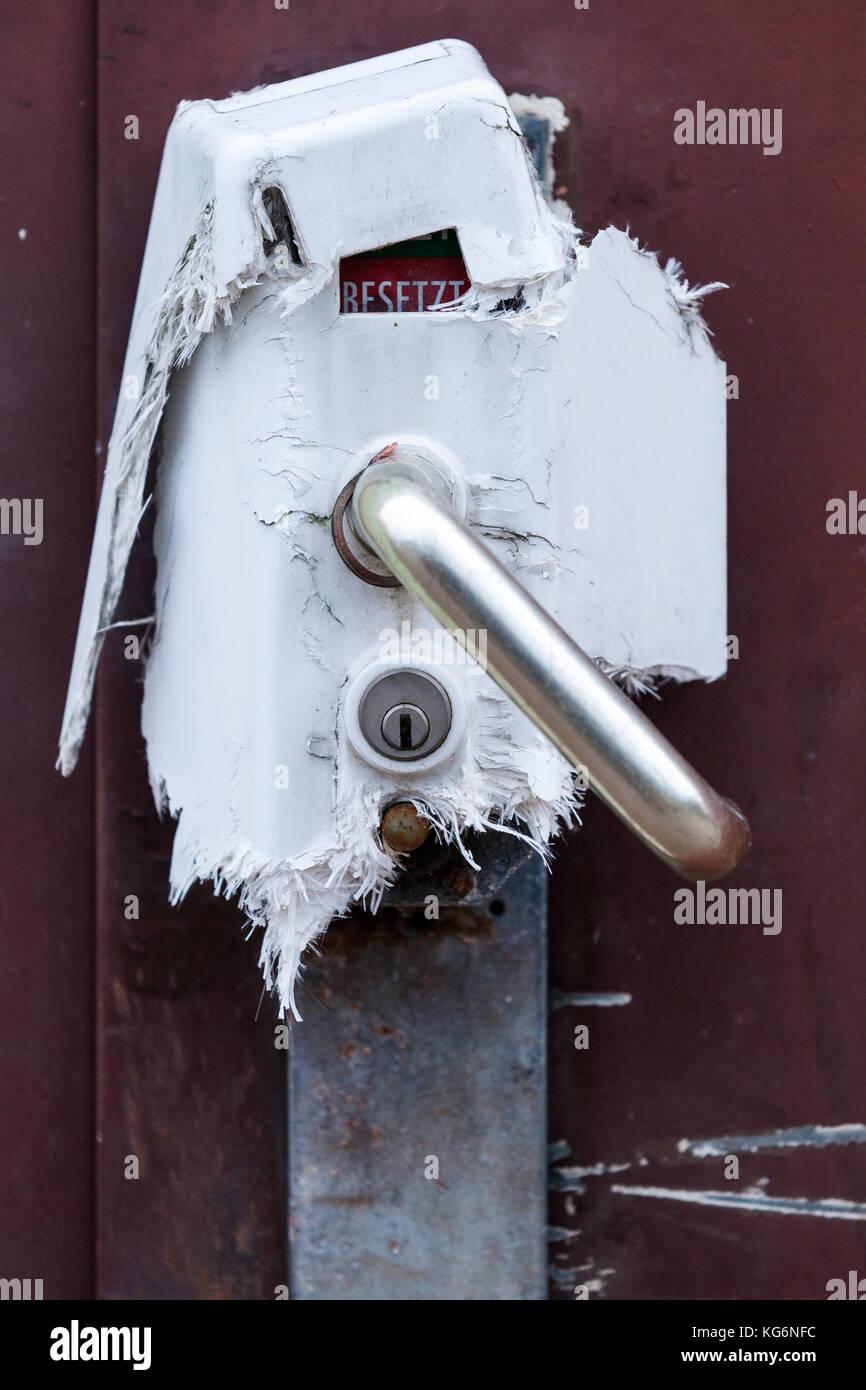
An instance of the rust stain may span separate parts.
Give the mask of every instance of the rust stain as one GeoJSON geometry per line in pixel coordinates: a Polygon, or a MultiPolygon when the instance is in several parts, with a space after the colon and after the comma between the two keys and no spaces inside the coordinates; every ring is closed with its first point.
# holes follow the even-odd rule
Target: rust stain
{"type": "MultiPolygon", "coordinates": [[[[433,934],[454,937],[467,943],[490,937],[494,930],[494,920],[488,912],[464,906],[441,906],[439,919],[426,919],[423,908],[411,909],[384,906],[375,916],[356,908],[348,915],[332,922],[321,944],[320,951],[323,957],[351,957],[367,947],[386,945],[390,947],[406,947],[416,944],[420,936],[433,934]]],[[[360,1009],[356,1002],[348,1007],[360,1009]]]]}
{"type": "Polygon", "coordinates": [[[391,850],[400,854],[413,852],[423,845],[430,833],[431,827],[430,822],[419,814],[415,806],[408,802],[396,802],[387,808],[382,818],[380,829],[383,842],[391,850]]]}

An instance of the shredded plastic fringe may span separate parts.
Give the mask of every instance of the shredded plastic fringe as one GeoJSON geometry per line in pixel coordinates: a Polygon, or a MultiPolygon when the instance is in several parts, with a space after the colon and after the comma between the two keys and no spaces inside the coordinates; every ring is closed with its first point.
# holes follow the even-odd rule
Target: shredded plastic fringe
{"type": "MultiPolygon", "coordinates": [[[[265,859],[248,844],[227,845],[220,853],[207,855],[186,837],[195,831],[180,811],[171,868],[171,902],[178,905],[195,881],[210,881],[218,894],[237,900],[251,927],[263,931],[259,959],[266,989],[275,995],[280,1012],[301,1020],[296,995],[305,953],[316,946],[332,920],[344,916],[355,902],[375,912],[399,870],[399,860],[383,850],[376,835],[382,808],[382,783],[357,775],[361,765],[348,748],[340,746],[334,809],[334,836],[330,843],[288,861],[265,859]]],[[[498,698],[491,697],[473,753],[454,784],[442,785],[423,798],[407,797],[430,823],[439,842],[456,845],[471,867],[479,868],[463,839],[470,830],[514,835],[530,845],[548,864],[555,835],[577,822],[584,797],[566,763],[557,754],[559,789],[552,801],[533,794],[527,776],[514,766],[514,752],[501,733],[491,736],[498,721],[498,698]]]]}

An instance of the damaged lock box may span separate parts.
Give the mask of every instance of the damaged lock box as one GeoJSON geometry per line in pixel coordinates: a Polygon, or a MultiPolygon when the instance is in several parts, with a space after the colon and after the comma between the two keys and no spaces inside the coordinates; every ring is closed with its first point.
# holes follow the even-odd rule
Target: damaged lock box
{"type": "Polygon", "coordinates": [[[423,814],[440,840],[473,858],[469,844],[503,833],[546,856],[552,837],[575,819],[582,797],[568,760],[404,584],[394,584],[375,552],[367,560],[384,583],[365,583],[344,564],[331,539],[330,518],[347,485],[393,442],[443,475],[451,509],[571,639],[628,689],[662,678],[711,680],[725,673],[725,375],[700,318],[700,293],[614,228],[583,246],[566,210],[546,199],[510,103],[469,44],[447,40],[221,100],[181,103],[167,137],[123,377],[110,448],[61,738],[59,767],[71,772],[84,735],[99,651],[115,611],[144,499],[151,449],[161,420],[164,444],[156,487],[156,630],[146,673],[143,726],[154,798],[178,820],[169,879],[175,903],[200,879],[231,895],[261,931],[264,979],[289,1011],[304,949],[356,900],[376,907],[401,867],[378,833],[384,810],[402,799],[423,814]],[[405,683],[366,715],[356,701],[396,674],[405,683]],[[409,659],[393,650],[408,630],[409,659]]]}

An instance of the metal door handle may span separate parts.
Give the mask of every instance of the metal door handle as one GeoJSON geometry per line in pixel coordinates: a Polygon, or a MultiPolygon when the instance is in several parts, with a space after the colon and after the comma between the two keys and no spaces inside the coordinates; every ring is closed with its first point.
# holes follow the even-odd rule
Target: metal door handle
{"type": "Polygon", "coordinates": [[[655,854],[686,879],[709,881],[727,875],[743,861],[752,843],[748,823],[738,807],[712,789],[636,707],[515,580],[458,515],[439,487],[414,464],[401,460],[398,451],[389,450],[372,462],[357,479],[351,504],[354,527],[390,570],[465,647],[468,634],[486,631],[486,671],[575,767],[584,770],[589,785],[655,854]]]}

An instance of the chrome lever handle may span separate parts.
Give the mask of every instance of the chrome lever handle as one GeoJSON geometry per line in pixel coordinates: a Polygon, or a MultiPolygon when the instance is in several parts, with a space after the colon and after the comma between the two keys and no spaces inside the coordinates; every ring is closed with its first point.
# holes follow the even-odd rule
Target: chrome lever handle
{"type": "Polygon", "coordinates": [[[437,486],[421,470],[393,455],[372,462],[356,481],[351,511],[357,530],[390,570],[465,647],[468,633],[486,631],[486,668],[491,677],[575,767],[583,770],[592,789],[660,859],[686,879],[710,881],[729,874],[743,861],[752,843],[748,823],[737,807],[712,789],[639,710],[545,612],[466,525],[437,486]]]}

